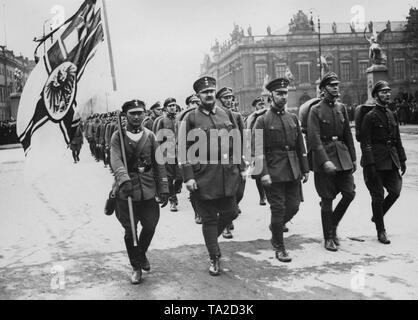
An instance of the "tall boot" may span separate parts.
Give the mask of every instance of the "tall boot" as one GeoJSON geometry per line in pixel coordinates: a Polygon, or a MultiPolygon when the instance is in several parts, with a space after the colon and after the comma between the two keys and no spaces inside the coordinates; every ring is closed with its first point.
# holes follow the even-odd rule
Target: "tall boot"
{"type": "Polygon", "coordinates": [[[321,219],[323,232],[323,236],[326,241],[332,234],[330,232],[332,228],[332,211],[328,211],[323,209],[321,209],[321,219]]]}
{"type": "Polygon", "coordinates": [[[378,241],[384,244],[390,244],[390,240],[387,237],[384,224],[384,220],[383,216],[384,216],[383,204],[380,202],[372,202],[372,204],[373,218],[376,226],[378,241]]]}
{"type": "Polygon", "coordinates": [[[389,193],[385,198],[382,205],[383,212],[383,216],[384,216],[396,201],[399,197],[399,195],[397,194],[393,194],[389,193]]]}
{"type": "Polygon", "coordinates": [[[210,257],[209,274],[212,276],[219,276],[221,272],[220,265],[220,260],[218,256],[216,255],[217,256],[212,256],[210,257]]]}
{"type": "Polygon", "coordinates": [[[291,258],[289,254],[286,250],[284,245],[283,232],[283,225],[279,223],[274,223],[269,226],[272,233],[272,235],[271,242],[275,250],[275,258],[282,262],[291,262],[291,258]]]}
{"type": "Polygon", "coordinates": [[[354,195],[352,195],[344,194],[342,198],[337,205],[332,213],[333,225],[337,226],[343,217],[353,199],[354,199],[354,195]]]}
{"type": "Polygon", "coordinates": [[[336,251],[338,250],[333,240],[333,232],[332,215],[332,211],[330,211],[322,209],[321,212],[321,216],[323,231],[324,240],[325,240],[324,246],[326,250],[332,251],[336,251]]]}
{"type": "Polygon", "coordinates": [[[383,215],[384,215],[383,206],[381,202],[373,201],[372,204],[373,219],[376,226],[377,233],[378,232],[386,231],[385,230],[383,215]]]}
{"type": "Polygon", "coordinates": [[[271,243],[275,250],[280,250],[284,249],[283,230],[283,226],[277,223],[273,223],[275,224],[270,224],[269,228],[272,233],[271,243]]]}
{"type": "Polygon", "coordinates": [[[340,246],[340,241],[337,234],[337,226],[333,226],[332,229],[332,239],[337,247],[340,246]]]}
{"type": "Polygon", "coordinates": [[[259,204],[262,206],[265,206],[267,201],[265,191],[263,185],[261,183],[260,179],[256,179],[256,184],[259,194],[260,200],[259,204]]]}
{"type": "Polygon", "coordinates": [[[326,250],[334,252],[338,251],[338,248],[335,243],[333,239],[333,230],[331,229],[327,238],[325,241],[325,245],[324,246],[326,250]]]}

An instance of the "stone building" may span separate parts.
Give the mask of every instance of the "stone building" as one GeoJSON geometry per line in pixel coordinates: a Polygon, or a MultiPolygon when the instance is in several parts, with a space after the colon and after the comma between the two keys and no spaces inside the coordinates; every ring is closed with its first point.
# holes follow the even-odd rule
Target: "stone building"
{"type": "MultiPolygon", "coordinates": [[[[289,93],[289,108],[296,108],[302,103],[316,95],[316,89],[320,76],[318,27],[300,10],[291,20],[287,28],[272,33],[267,26],[267,35],[261,36],[252,35],[251,26],[247,30],[247,34],[235,24],[229,40],[220,45],[217,41],[211,48],[211,54],[205,55],[201,68],[201,75],[211,75],[217,79],[219,86],[230,86],[235,90],[241,111],[251,111],[251,100],[262,93],[265,82],[272,78],[287,76],[293,79],[289,93]]],[[[367,99],[366,69],[371,66],[369,55],[369,43],[365,37],[370,37],[373,32],[381,35],[381,45],[387,57],[387,65],[394,95],[401,93],[408,93],[418,98],[418,47],[408,44],[405,40],[404,27],[407,21],[387,21],[385,22],[370,22],[365,25],[366,31],[357,29],[349,23],[320,23],[320,34],[322,62],[323,71],[334,71],[339,75],[341,82],[341,100],[348,105],[364,103],[367,99]]]]}
{"type": "Polygon", "coordinates": [[[35,65],[35,62],[28,59],[28,58],[21,56],[15,56],[14,51],[9,50],[4,46],[0,46],[0,121],[9,120],[12,118],[16,119],[17,108],[12,107],[12,103],[11,98],[14,93],[18,93],[22,88],[35,65]]]}

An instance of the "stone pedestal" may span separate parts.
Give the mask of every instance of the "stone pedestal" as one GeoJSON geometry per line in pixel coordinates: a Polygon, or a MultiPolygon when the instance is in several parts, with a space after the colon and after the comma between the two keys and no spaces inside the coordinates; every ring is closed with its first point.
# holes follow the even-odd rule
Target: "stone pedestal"
{"type": "Polygon", "coordinates": [[[12,93],[10,96],[10,117],[14,119],[15,121],[17,118],[17,114],[20,100],[21,94],[22,93],[12,93]]]}
{"type": "Polygon", "coordinates": [[[381,80],[388,81],[389,79],[388,68],[384,65],[372,65],[371,67],[367,69],[366,74],[367,72],[367,86],[368,98],[366,102],[364,103],[368,104],[373,103],[374,99],[372,97],[371,93],[373,86],[376,82],[381,80]]]}

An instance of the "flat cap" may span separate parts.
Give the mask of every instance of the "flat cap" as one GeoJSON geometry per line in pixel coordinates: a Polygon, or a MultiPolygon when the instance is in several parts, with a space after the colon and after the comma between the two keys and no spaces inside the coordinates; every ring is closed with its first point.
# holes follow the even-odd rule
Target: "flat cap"
{"type": "Polygon", "coordinates": [[[319,85],[319,89],[323,89],[326,86],[331,84],[340,83],[339,79],[338,81],[338,75],[333,72],[329,72],[325,74],[321,81],[319,85]]]}
{"type": "Polygon", "coordinates": [[[174,103],[176,104],[176,99],[171,97],[167,98],[164,102],[164,108],[166,108],[169,104],[174,103]]]}
{"type": "Polygon", "coordinates": [[[136,99],[133,100],[125,102],[122,106],[122,112],[126,113],[127,112],[132,110],[135,111],[146,111],[145,103],[143,101],[136,99]]]}
{"type": "Polygon", "coordinates": [[[217,92],[216,97],[218,99],[222,98],[220,97],[234,96],[233,94],[233,90],[229,87],[224,87],[222,88],[217,92]]]}
{"type": "Polygon", "coordinates": [[[252,106],[255,107],[256,105],[257,104],[261,102],[264,102],[264,99],[260,96],[259,96],[255,98],[252,103],[252,106]]]}
{"type": "Polygon", "coordinates": [[[161,108],[162,107],[160,102],[158,100],[157,102],[153,104],[150,108],[150,110],[153,110],[155,108],[161,108]]]}
{"type": "Polygon", "coordinates": [[[216,81],[214,78],[207,76],[205,76],[195,81],[193,88],[197,94],[203,90],[210,89],[215,89],[216,91],[216,81]]]}
{"type": "Polygon", "coordinates": [[[277,90],[288,91],[289,81],[288,79],[284,78],[278,78],[271,81],[266,85],[266,89],[271,92],[277,90]]]}
{"type": "Polygon", "coordinates": [[[372,89],[372,91],[371,93],[372,97],[376,97],[375,96],[379,91],[386,90],[391,90],[391,89],[387,81],[380,80],[375,83],[372,89]]]}
{"type": "Polygon", "coordinates": [[[185,102],[187,106],[189,106],[191,102],[192,103],[193,101],[198,102],[200,102],[200,99],[194,94],[190,95],[189,97],[187,97],[185,102]]]}

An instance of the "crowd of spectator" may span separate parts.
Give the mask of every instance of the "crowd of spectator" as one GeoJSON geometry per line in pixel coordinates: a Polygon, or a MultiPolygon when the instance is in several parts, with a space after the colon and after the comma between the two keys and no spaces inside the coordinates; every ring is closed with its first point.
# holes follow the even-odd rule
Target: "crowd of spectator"
{"type": "Polygon", "coordinates": [[[411,124],[418,124],[418,100],[416,99],[407,99],[409,100],[403,99],[395,99],[391,105],[392,110],[394,110],[397,116],[400,125],[411,124]]]}
{"type": "Polygon", "coordinates": [[[16,133],[16,121],[8,120],[4,121],[0,121],[0,145],[13,144],[19,143],[19,140],[16,133]]]}

